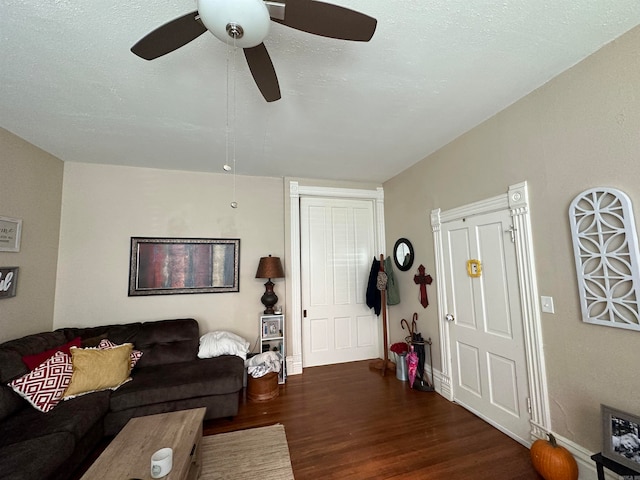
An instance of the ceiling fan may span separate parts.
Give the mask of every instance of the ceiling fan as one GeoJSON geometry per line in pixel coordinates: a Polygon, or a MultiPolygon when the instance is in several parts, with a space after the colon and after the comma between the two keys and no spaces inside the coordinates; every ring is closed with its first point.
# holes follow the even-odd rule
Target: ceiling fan
{"type": "Polygon", "coordinates": [[[332,4],[311,0],[281,0],[277,1],[249,0],[197,0],[197,10],[177,18],[159,27],[144,37],[131,48],[132,52],[144,59],[151,60],[171,52],[187,44],[208,30],[220,40],[242,48],[252,75],[259,89],[267,102],[272,102],[281,98],[277,75],[263,41],[269,30],[270,20],[298,30],[330,38],[365,42],[371,40],[376,28],[377,20],[359,12],[332,4]]]}

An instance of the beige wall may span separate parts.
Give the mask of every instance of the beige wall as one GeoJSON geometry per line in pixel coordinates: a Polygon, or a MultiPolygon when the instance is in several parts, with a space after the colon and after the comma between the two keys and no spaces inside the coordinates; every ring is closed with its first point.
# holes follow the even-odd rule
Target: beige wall
{"type": "MultiPolygon", "coordinates": [[[[264,280],[254,278],[259,258],[266,255],[284,256],[283,179],[237,176],[237,209],[230,208],[233,192],[231,175],[224,175],[99,165],[65,162],[58,278],[56,296],[54,326],[84,326],[186,317],[196,318],[200,322],[201,331],[224,329],[240,334],[253,344],[257,338],[259,314],[264,308],[259,300],[264,291],[264,280]],[[240,238],[240,293],[169,295],[137,297],[127,297],[130,245],[131,236],[173,237],[240,238]]],[[[284,303],[283,280],[274,280],[276,292],[284,303]]]]}
{"type": "MultiPolygon", "coordinates": [[[[384,184],[386,205],[387,246],[389,251],[397,237],[405,236],[413,241],[416,251],[416,266],[423,262],[429,273],[434,274],[434,256],[429,214],[433,208],[449,209],[506,192],[507,186],[525,180],[529,182],[539,292],[554,297],[556,314],[541,314],[553,430],[589,450],[598,452],[601,447],[600,404],[605,403],[639,415],[637,396],[640,391],[640,376],[637,372],[640,332],[586,324],[581,321],[574,260],[568,220],[568,205],[577,194],[592,186],[612,186],[624,190],[636,205],[640,205],[640,55],[640,27],[627,34],[483,124],[384,184]]],[[[425,311],[417,302],[417,289],[408,273],[401,274],[402,304],[391,309],[393,319],[410,316],[413,311],[419,311],[421,325],[433,338],[438,336],[434,284],[428,289],[433,304],[425,311]]],[[[399,324],[394,322],[391,339],[401,338],[399,324]]]]}
{"type": "Polygon", "coordinates": [[[17,296],[0,300],[0,342],[29,334],[52,329],[60,214],[60,201],[62,193],[63,165],[61,161],[5,130],[0,128],[0,216],[19,218],[23,220],[20,252],[0,252],[0,266],[19,266],[17,296]]]}

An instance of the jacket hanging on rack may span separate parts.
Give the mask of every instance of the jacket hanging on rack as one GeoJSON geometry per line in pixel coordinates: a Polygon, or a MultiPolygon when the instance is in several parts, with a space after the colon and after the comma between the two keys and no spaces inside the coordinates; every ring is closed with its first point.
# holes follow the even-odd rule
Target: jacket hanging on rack
{"type": "Polygon", "coordinates": [[[399,289],[398,285],[396,281],[395,274],[393,270],[393,261],[390,256],[386,256],[384,263],[384,267],[388,278],[387,285],[387,294],[386,301],[387,305],[395,305],[400,303],[400,296],[399,289]]]}
{"type": "Polygon", "coordinates": [[[380,316],[381,308],[381,294],[377,287],[377,283],[378,273],[380,270],[380,261],[374,257],[367,285],[366,296],[366,303],[369,308],[373,308],[376,315],[380,316]]]}

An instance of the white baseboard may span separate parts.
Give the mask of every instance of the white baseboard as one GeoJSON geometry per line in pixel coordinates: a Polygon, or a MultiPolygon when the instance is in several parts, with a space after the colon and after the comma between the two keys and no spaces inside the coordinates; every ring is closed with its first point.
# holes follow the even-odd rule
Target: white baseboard
{"type": "Polygon", "coordinates": [[[446,398],[446,395],[443,395],[442,390],[442,379],[441,372],[438,370],[433,369],[430,373],[432,374],[435,391],[446,398]]]}
{"type": "Polygon", "coordinates": [[[292,375],[297,375],[303,373],[302,362],[301,356],[286,356],[286,368],[287,376],[292,375]]]}

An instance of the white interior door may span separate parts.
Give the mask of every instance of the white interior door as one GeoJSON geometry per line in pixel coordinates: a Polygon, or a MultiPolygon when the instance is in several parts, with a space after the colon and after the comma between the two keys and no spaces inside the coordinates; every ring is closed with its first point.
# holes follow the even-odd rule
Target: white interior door
{"type": "Polygon", "coordinates": [[[374,312],[366,306],[365,295],[371,263],[375,255],[374,210],[372,201],[303,197],[300,201],[300,236],[302,300],[303,317],[302,322],[302,351],[303,367],[348,362],[379,357],[379,322],[374,312]]]}
{"type": "Polygon", "coordinates": [[[448,314],[453,316],[450,325],[451,378],[454,400],[523,444],[529,444],[530,418],[528,403],[529,392],[515,245],[512,241],[511,218],[508,211],[499,211],[443,223],[443,251],[448,314]],[[467,270],[467,260],[480,259],[480,277],[472,277],[467,270]]]}

